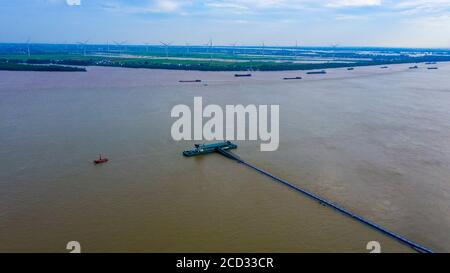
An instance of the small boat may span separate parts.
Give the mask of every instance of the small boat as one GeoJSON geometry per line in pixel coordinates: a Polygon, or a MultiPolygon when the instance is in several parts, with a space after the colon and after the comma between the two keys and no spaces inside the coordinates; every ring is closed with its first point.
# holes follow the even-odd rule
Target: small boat
{"type": "Polygon", "coordinates": [[[352,67],[348,68],[346,69],[348,70],[354,70],[354,68],[352,67]]]}
{"type": "Polygon", "coordinates": [[[302,77],[298,76],[296,77],[284,77],[283,80],[295,80],[302,79],[302,77]]]}
{"type": "Polygon", "coordinates": [[[215,152],[219,149],[225,150],[236,149],[237,147],[238,146],[229,141],[225,141],[223,142],[216,143],[210,144],[196,144],[194,145],[194,149],[190,150],[183,151],[183,155],[187,157],[195,156],[198,155],[211,153],[215,152]]]}
{"type": "Polygon", "coordinates": [[[439,68],[437,67],[428,67],[427,69],[431,70],[435,70],[439,68]]]}
{"type": "Polygon", "coordinates": [[[324,70],[320,70],[322,71],[312,71],[305,73],[308,74],[324,74],[328,73],[324,70]]]}
{"type": "Polygon", "coordinates": [[[250,77],[253,75],[251,74],[234,74],[234,77],[250,77]]]}
{"type": "Polygon", "coordinates": [[[98,164],[102,164],[107,162],[110,160],[107,158],[102,158],[101,154],[100,154],[98,159],[97,159],[93,161],[95,165],[96,163],[96,165],[98,164]]]}
{"type": "Polygon", "coordinates": [[[197,79],[195,80],[179,80],[180,83],[192,83],[201,82],[201,80],[197,79]]]}
{"type": "Polygon", "coordinates": [[[418,66],[416,64],[415,66],[409,67],[409,69],[418,69],[418,66]]]}
{"type": "Polygon", "coordinates": [[[436,62],[426,62],[425,64],[429,65],[434,64],[436,64],[436,62]]]}
{"type": "Polygon", "coordinates": [[[389,67],[387,66],[382,66],[379,68],[383,69],[387,69],[389,67]]]}

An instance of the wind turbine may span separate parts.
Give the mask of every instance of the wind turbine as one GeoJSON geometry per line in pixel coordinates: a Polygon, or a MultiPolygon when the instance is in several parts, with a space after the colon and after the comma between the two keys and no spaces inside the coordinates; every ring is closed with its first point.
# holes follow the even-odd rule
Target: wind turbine
{"type": "Polygon", "coordinates": [[[233,50],[232,48],[232,54],[235,55],[235,48],[237,44],[237,42],[233,42],[235,43],[231,43],[230,46],[232,46],[233,50]]]}
{"type": "MultiPolygon", "coordinates": [[[[331,53],[332,52],[339,46],[337,43],[332,43],[331,45],[330,43],[330,46],[332,49],[331,53]]],[[[330,63],[332,61],[328,60],[327,63],[330,63]]]]}
{"type": "Polygon", "coordinates": [[[165,47],[166,57],[167,58],[168,58],[168,54],[169,46],[173,43],[171,42],[164,42],[160,41],[161,44],[165,47]]]}
{"type": "Polygon", "coordinates": [[[186,46],[186,56],[189,55],[190,51],[190,47],[189,49],[190,44],[186,42],[185,44],[186,46]]]}
{"type": "Polygon", "coordinates": [[[148,49],[149,43],[143,43],[145,44],[146,52],[147,53],[148,53],[148,49]]]}
{"type": "Polygon", "coordinates": [[[121,52],[121,48],[122,46],[125,50],[123,51],[126,52],[126,47],[123,47],[126,42],[126,41],[119,42],[115,41],[113,41],[115,45],[119,48],[119,55],[121,52]]]}
{"type": "Polygon", "coordinates": [[[31,56],[30,47],[30,38],[28,38],[26,42],[27,48],[27,54],[29,58],[31,56]]]}
{"type": "Polygon", "coordinates": [[[294,56],[297,57],[298,49],[298,42],[296,39],[295,43],[295,47],[294,56]]]}
{"type": "Polygon", "coordinates": [[[83,42],[78,42],[76,43],[82,46],[83,54],[85,57],[86,55],[86,46],[89,40],[87,40],[83,42]]]}
{"type": "Polygon", "coordinates": [[[330,45],[333,49],[337,48],[339,45],[340,44],[334,43],[330,45]]]}
{"type": "Polygon", "coordinates": [[[212,53],[213,43],[211,38],[210,38],[208,43],[204,45],[207,46],[207,53],[209,53],[210,59],[210,63],[212,60],[212,53]]]}
{"type": "Polygon", "coordinates": [[[265,44],[266,43],[262,42],[262,54],[264,57],[265,53],[265,44]]]}

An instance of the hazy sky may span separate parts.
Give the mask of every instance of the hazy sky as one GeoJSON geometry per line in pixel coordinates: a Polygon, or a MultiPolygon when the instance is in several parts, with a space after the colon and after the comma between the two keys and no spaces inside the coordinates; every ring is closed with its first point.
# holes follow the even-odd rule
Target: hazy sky
{"type": "Polygon", "coordinates": [[[450,0],[323,0],[146,0],[0,0],[0,42],[24,42],[29,38],[34,42],[65,42],[70,43],[87,40],[91,43],[106,43],[106,41],[126,41],[131,44],[154,43],[161,41],[173,42],[177,44],[205,44],[211,38],[215,44],[228,44],[236,42],[239,44],[294,45],[296,40],[301,45],[328,45],[336,43],[340,45],[371,46],[438,47],[450,48],[450,0]]]}

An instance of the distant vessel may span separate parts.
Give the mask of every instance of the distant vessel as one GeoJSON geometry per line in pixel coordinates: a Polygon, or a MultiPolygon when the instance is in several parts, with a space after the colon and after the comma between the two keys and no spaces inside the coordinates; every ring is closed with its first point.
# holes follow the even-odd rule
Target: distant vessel
{"type": "Polygon", "coordinates": [[[436,64],[436,62],[426,62],[425,64],[429,65],[430,64],[436,64]]]}
{"type": "Polygon", "coordinates": [[[347,70],[354,70],[354,68],[352,66],[351,68],[347,68],[347,70]]]}
{"type": "Polygon", "coordinates": [[[438,67],[429,67],[426,69],[433,70],[438,69],[438,67]]]}
{"type": "Polygon", "coordinates": [[[235,77],[250,77],[253,75],[251,74],[234,74],[235,77]]]}
{"type": "Polygon", "coordinates": [[[328,73],[324,70],[320,70],[322,71],[312,71],[305,73],[308,74],[324,74],[328,73]]]}
{"type": "Polygon", "coordinates": [[[387,66],[383,66],[379,68],[384,69],[388,68],[388,66],[387,66]]]}
{"type": "Polygon", "coordinates": [[[415,66],[409,67],[409,69],[417,69],[418,67],[416,64],[415,66]]]}
{"type": "Polygon", "coordinates": [[[98,159],[97,159],[93,161],[95,165],[96,163],[96,165],[98,164],[102,164],[107,162],[110,160],[107,158],[102,158],[101,154],[100,154],[98,159]]]}
{"type": "Polygon", "coordinates": [[[179,80],[180,83],[184,83],[197,82],[201,82],[201,80],[197,79],[195,80],[179,80]]]}
{"type": "Polygon", "coordinates": [[[298,76],[296,77],[284,77],[283,80],[294,80],[301,79],[303,78],[298,76]]]}

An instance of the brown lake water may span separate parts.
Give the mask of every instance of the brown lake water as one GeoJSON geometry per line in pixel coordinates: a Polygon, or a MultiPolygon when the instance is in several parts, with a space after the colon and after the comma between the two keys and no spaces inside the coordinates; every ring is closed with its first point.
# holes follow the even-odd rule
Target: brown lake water
{"type": "Polygon", "coordinates": [[[65,252],[67,241],[79,241],[84,252],[325,252],[366,252],[367,241],[379,241],[383,252],[406,252],[410,249],[351,219],[261,175],[252,170],[216,154],[195,158],[184,158],[180,152],[191,147],[194,142],[172,140],[170,111],[175,104],[192,105],[194,96],[203,96],[203,104],[280,104],[280,146],[276,152],[261,152],[256,141],[238,141],[236,153],[246,160],[409,238],[437,251],[450,251],[450,64],[439,64],[439,70],[407,70],[408,65],[399,65],[382,72],[376,67],[357,68],[351,72],[344,69],[331,70],[327,75],[307,75],[303,72],[257,72],[251,79],[234,79],[232,73],[190,72],[92,67],[87,73],[0,72],[0,252],[65,252]],[[93,166],[92,161],[101,152],[112,160],[103,166],[93,166]],[[178,79],[202,78],[201,84],[179,84],[178,79]],[[302,81],[281,81],[283,75],[302,75],[302,81]]]}

